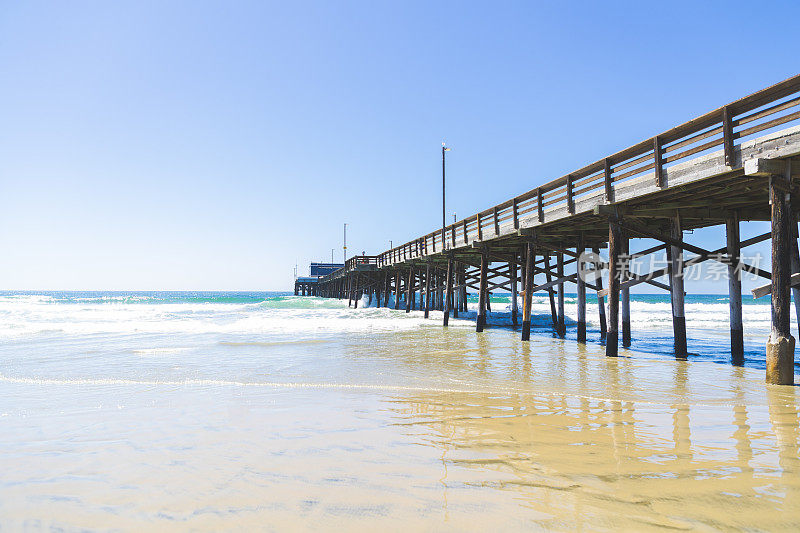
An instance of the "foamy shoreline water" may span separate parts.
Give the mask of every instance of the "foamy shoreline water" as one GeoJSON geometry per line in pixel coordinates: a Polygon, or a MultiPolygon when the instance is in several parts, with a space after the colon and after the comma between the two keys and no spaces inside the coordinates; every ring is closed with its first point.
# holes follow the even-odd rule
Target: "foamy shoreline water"
{"type": "Polygon", "coordinates": [[[800,401],[796,387],[768,387],[763,384],[763,321],[769,305],[746,304],[747,368],[727,364],[727,302],[716,297],[688,298],[687,313],[705,314],[707,326],[690,328],[690,350],[701,352],[685,363],[670,356],[671,328],[668,304],[648,297],[633,301],[634,350],[621,350],[621,358],[607,359],[591,323],[588,345],[577,345],[571,321],[567,340],[552,337],[547,300],[535,300],[536,326],[531,341],[523,344],[501,310],[509,301],[495,296],[488,331],[476,335],[471,314],[442,329],[440,311],[425,320],[421,313],[371,307],[347,308],[347,302],[264,293],[82,293],[2,294],[0,307],[0,523],[10,528],[107,529],[390,529],[551,529],[634,530],[665,529],[795,529],[800,526],[800,401]]]}

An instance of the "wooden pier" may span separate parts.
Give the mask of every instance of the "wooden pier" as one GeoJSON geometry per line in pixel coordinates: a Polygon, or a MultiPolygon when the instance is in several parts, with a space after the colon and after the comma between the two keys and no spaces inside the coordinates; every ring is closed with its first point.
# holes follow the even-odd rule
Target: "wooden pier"
{"type": "Polygon", "coordinates": [[[352,257],[342,268],[320,279],[313,291],[319,296],[349,299],[356,307],[363,294],[385,306],[393,295],[395,308],[444,311],[444,324],[466,310],[468,288],[478,292],[477,332],[485,329],[490,293],[499,289],[512,293],[512,321],[516,325],[520,318],[516,294],[522,295],[521,339],[530,339],[531,295],[543,291],[549,298],[554,333],[565,336],[564,293],[566,284],[577,287],[577,341],[586,342],[586,290],[595,291],[598,303],[601,339],[605,339],[607,356],[617,356],[619,344],[631,345],[629,289],[643,282],[669,292],[671,296],[675,357],[687,358],[683,272],[688,266],[709,260],[726,264],[729,273],[731,362],[743,364],[741,271],[750,272],[767,280],[753,292],[756,297],[772,294],[772,329],[766,349],[768,383],[792,385],[794,378],[794,339],[790,332],[790,290],[800,297],[800,260],[797,225],[800,203],[800,188],[794,180],[800,175],[800,76],[795,76],[618,152],[472,216],[374,256],[352,257]],[[726,242],[710,251],[685,241],[685,232],[711,226],[725,226],[726,242]],[[741,249],[766,240],[772,240],[771,272],[741,261],[741,249]],[[644,275],[627,270],[630,260],[658,253],[667,255],[666,266],[644,275]],[[739,237],[741,222],[771,221],[771,231],[743,241],[739,237]],[[636,250],[639,239],[655,240],[658,245],[636,250]],[[608,261],[599,257],[600,248],[608,250],[608,261]],[[684,251],[695,255],[684,259],[684,251]],[[604,283],[600,272],[608,272],[604,283]]]}

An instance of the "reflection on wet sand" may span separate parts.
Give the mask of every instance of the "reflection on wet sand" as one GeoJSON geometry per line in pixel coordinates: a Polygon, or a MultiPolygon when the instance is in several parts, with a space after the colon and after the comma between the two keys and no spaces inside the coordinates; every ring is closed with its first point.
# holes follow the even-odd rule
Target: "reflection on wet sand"
{"type": "MultiPolygon", "coordinates": [[[[644,393],[640,399],[580,395],[589,387],[590,376],[598,376],[607,391],[630,391],[639,376],[635,360],[598,358],[583,351],[572,355],[572,366],[563,356],[552,369],[562,376],[574,370],[576,388],[555,393],[423,393],[392,398],[396,424],[413,437],[441,449],[443,488],[474,487],[508,492],[530,511],[526,516],[538,526],[557,529],[738,528],[777,530],[800,528],[800,463],[796,390],[778,387],[763,391],[748,387],[737,369],[718,368],[713,375],[698,376],[689,362],[671,362],[672,376],[662,375],[661,385],[668,384],[669,393],[658,393],[654,402],[644,393]],[[709,404],[703,392],[704,379],[726,379],[730,394],[720,405],[709,404]]],[[[522,381],[535,380],[536,369],[529,348],[523,344],[512,348],[507,374],[522,381]]],[[[503,366],[479,338],[475,368],[482,371],[503,366]]]]}

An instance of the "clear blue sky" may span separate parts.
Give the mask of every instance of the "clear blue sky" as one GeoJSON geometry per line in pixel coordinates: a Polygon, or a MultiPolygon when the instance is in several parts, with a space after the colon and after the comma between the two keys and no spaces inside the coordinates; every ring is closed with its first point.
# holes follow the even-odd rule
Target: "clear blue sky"
{"type": "MultiPolygon", "coordinates": [[[[348,239],[351,252],[375,253],[434,229],[440,222],[440,144],[444,139],[455,148],[448,159],[448,212],[464,217],[799,71],[797,34],[780,21],[798,20],[800,5],[789,1],[761,9],[750,2],[671,2],[648,8],[643,2],[493,2],[5,2],[0,13],[0,192],[0,289],[289,289],[296,261],[304,274],[310,260],[341,259],[342,222],[349,222],[348,239]]],[[[721,247],[720,234],[697,235],[694,242],[721,247]]]]}

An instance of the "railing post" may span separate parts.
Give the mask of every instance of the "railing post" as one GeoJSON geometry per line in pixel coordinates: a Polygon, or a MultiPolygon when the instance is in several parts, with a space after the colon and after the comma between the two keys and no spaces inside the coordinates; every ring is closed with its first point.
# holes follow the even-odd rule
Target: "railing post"
{"type": "Polygon", "coordinates": [[[659,136],[655,136],[653,140],[654,150],[654,165],[655,181],[656,187],[663,187],[663,162],[662,155],[661,140],[659,136]]]}
{"type": "Polygon", "coordinates": [[[613,185],[611,165],[611,162],[609,158],[604,159],[604,180],[606,200],[607,203],[614,203],[613,185]]]}
{"type": "Polygon", "coordinates": [[[734,154],[733,137],[732,118],[729,106],[724,106],[722,109],[723,144],[724,148],[725,162],[726,166],[733,168],[734,164],[734,154]]]}
{"type": "Polygon", "coordinates": [[[518,210],[518,198],[515,197],[512,202],[513,222],[513,226],[515,230],[519,229],[518,210]]]}
{"type": "Polygon", "coordinates": [[[481,220],[481,216],[482,215],[478,214],[476,215],[477,227],[478,237],[478,241],[482,241],[482,235],[481,220]]]}
{"type": "Polygon", "coordinates": [[[544,222],[543,198],[543,197],[541,188],[539,188],[538,190],[537,188],[537,192],[538,200],[537,198],[538,206],[538,220],[540,223],[544,222]]]}
{"type": "Polygon", "coordinates": [[[499,236],[500,232],[499,227],[499,223],[498,208],[495,206],[493,209],[493,217],[495,232],[495,236],[499,236]]]}
{"type": "Polygon", "coordinates": [[[463,221],[463,233],[464,243],[468,245],[468,225],[466,217],[463,221]]]}

